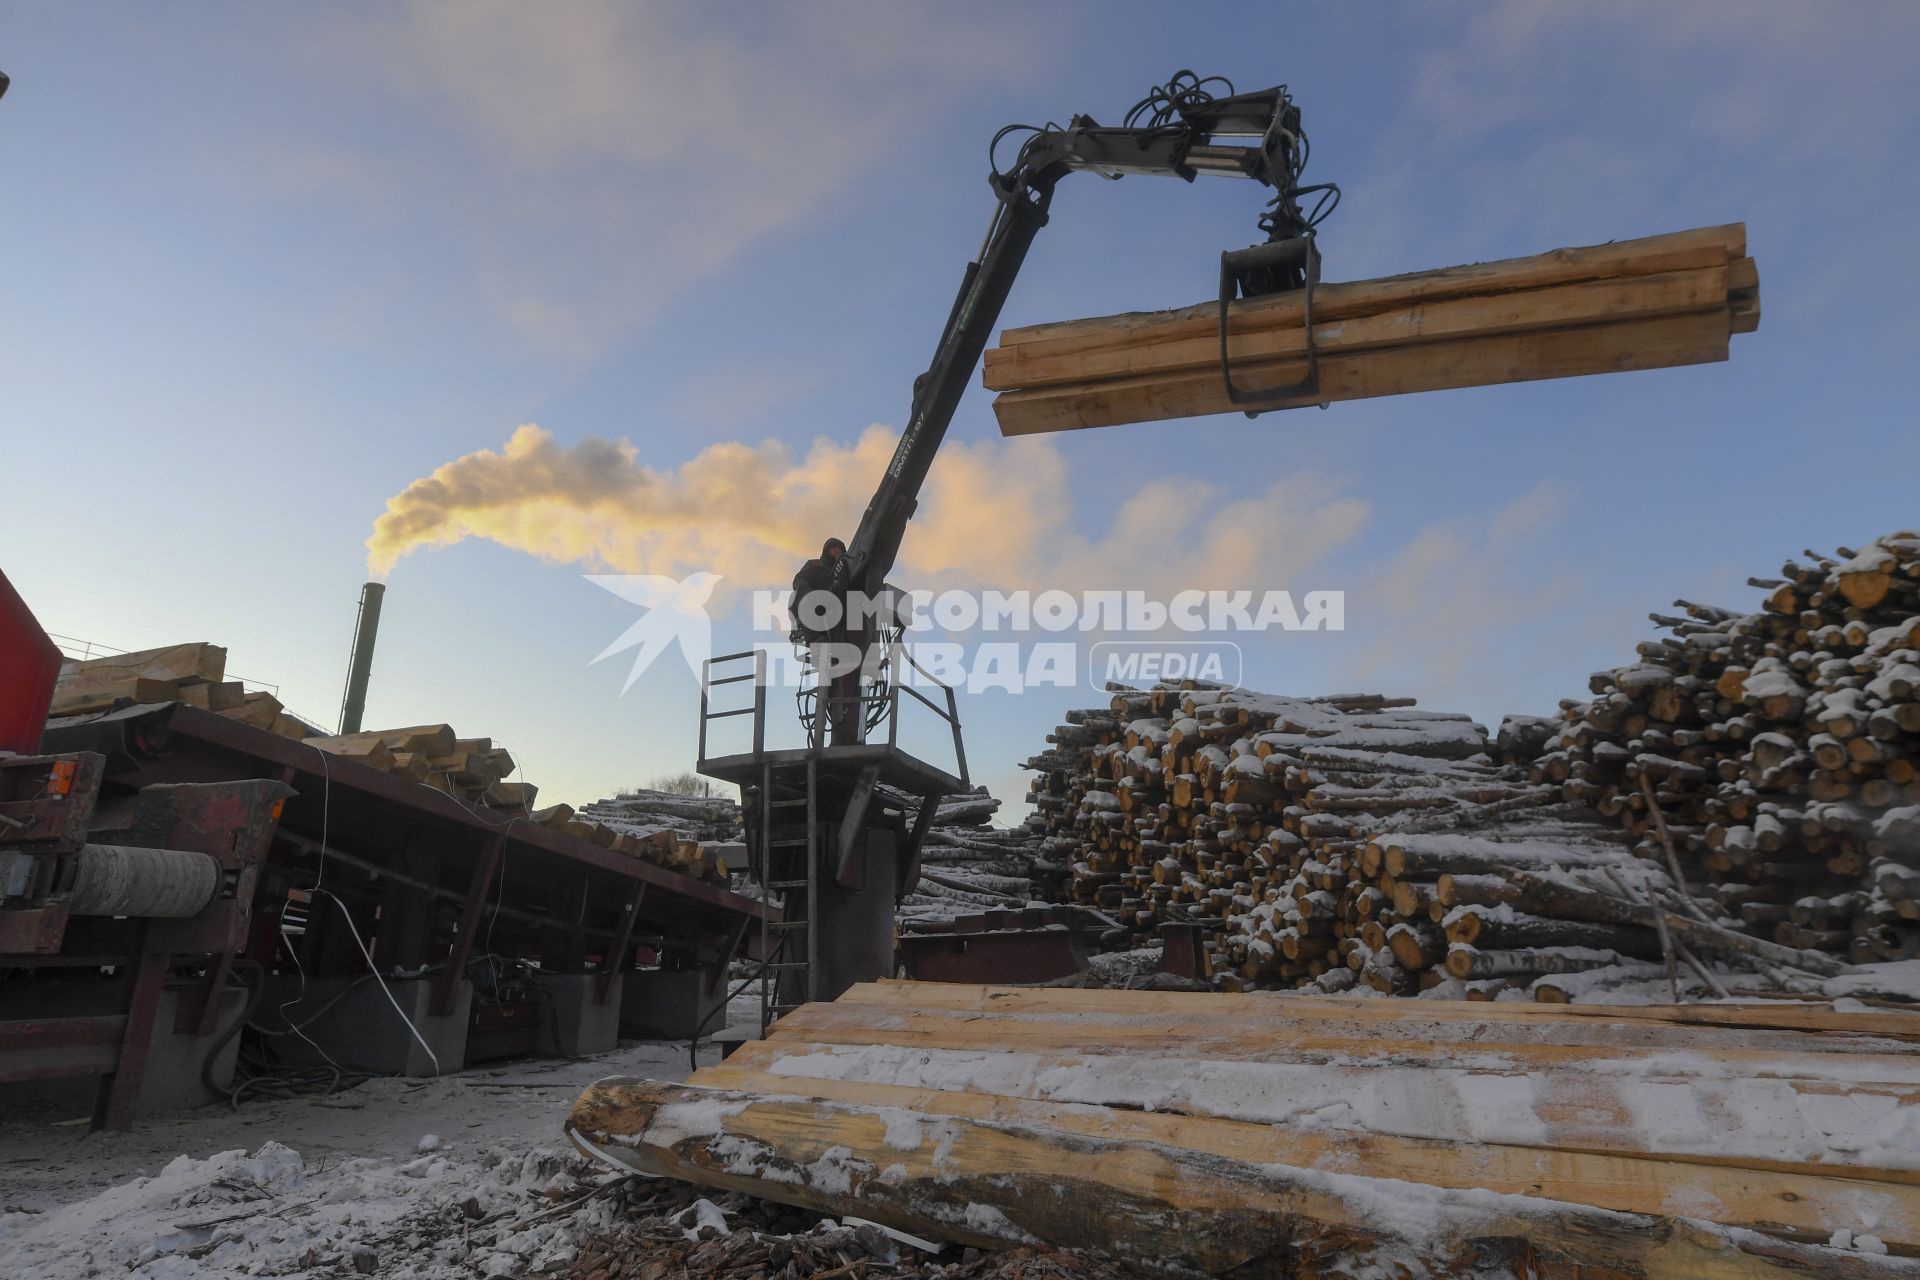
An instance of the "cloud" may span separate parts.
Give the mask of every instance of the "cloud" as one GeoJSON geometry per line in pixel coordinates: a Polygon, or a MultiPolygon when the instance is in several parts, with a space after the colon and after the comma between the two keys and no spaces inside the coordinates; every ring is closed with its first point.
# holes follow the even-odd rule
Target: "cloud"
{"type": "MultiPolygon", "coordinates": [[[[817,437],[802,455],[779,441],[715,443],[676,469],[649,468],[634,444],[590,436],[568,445],[537,424],[519,426],[501,449],[481,449],[444,464],[391,498],[368,540],[369,570],[382,578],[412,551],[479,538],[553,562],[629,574],[720,573],[731,592],[784,584],[828,534],[848,538],[891,455],[898,435],[888,427],[870,427],[850,443],[817,437]]],[[[895,580],[914,587],[1147,591],[1163,599],[1185,589],[1299,588],[1303,576],[1363,530],[1370,509],[1326,477],[1301,472],[1236,497],[1215,483],[1177,477],[1155,478],[1095,509],[1096,534],[1083,533],[1074,523],[1074,479],[1060,450],[1049,440],[950,442],[931,468],[919,510],[904,541],[895,580]]]]}
{"type": "Polygon", "coordinates": [[[1035,55],[1037,19],[1012,11],[912,3],[752,7],[575,3],[528,5],[501,0],[418,0],[401,6],[312,16],[301,28],[309,91],[325,94],[328,110],[303,113],[296,128],[269,129],[246,152],[259,163],[222,159],[219,167],[236,184],[257,167],[259,196],[300,202],[345,201],[379,219],[393,241],[432,249],[375,266],[406,278],[452,266],[476,309],[513,338],[545,354],[587,360],[743,253],[858,191],[858,179],[972,89],[1017,79],[1035,55]]]}

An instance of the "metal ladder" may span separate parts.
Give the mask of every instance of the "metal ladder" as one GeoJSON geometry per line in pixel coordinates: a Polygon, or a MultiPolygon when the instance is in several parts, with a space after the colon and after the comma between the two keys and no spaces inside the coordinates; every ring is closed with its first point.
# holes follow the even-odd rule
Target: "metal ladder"
{"type": "MultiPolygon", "coordinates": [[[[772,763],[763,763],[758,807],[759,857],[754,861],[757,882],[766,903],[779,893],[783,919],[771,922],[763,912],[760,917],[761,995],[761,1036],[778,1017],[817,997],[818,936],[812,927],[821,859],[817,761],[810,753],[805,762],[802,795],[782,795],[776,788],[777,773],[772,763]],[[789,831],[794,823],[775,823],[775,811],[798,810],[803,836],[774,839],[775,830],[789,831]],[[799,1001],[783,1001],[780,989],[785,975],[798,975],[799,1001]],[[792,865],[792,850],[803,858],[801,870],[792,865]]],[[[784,770],[788,782],[797,770],[784,770]]]]}

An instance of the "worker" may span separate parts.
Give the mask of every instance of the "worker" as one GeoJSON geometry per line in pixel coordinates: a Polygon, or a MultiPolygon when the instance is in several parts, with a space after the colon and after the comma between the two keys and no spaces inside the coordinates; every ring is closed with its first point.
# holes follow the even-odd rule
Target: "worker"
{"type": "Polygon", "coordinates": [[[851,725],[858,719],[858,649],[844,653],[849,635],[846,614],[844,570],[845,545],[839,538],[827,538],[818,557],[805,562],[793,578],[792,641],[807,648],[811,666],[821,680],[820,690],[828,705],[817,706],[813,719],[812,746],[825,742],[831,724],[835,741],[850,741],[851,725]],[[818,598],[818,593],[829,593],[831,601],[818,598]],[[824,619],[824,627],[809,623],[824,619]],[[802,607],[809,597],[814,597],[810,605],[802,607]]]}
{"type": "Polygon", "coordinates": [[[833,593],[837,599],[842,586],[840,579],[840,562],[845,553],[845,545],[839,538],[828,538],[824,543],[819,557],[806,561],[794,577],[792,610],[795,637],[813,643],[828,638],[829,631],[837,629],[843,613],[844,600],[839,600],[836,606],[825,606],[824,602],[816,602],[816,607],[824,607],[834,622],[827,632],[809,628],[803,618],[802,601],[816,591],[833,593]]]}

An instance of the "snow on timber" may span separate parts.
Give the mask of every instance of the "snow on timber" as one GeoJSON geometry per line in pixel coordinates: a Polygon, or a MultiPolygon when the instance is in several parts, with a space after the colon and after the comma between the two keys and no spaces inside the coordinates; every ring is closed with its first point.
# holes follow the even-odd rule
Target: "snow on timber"
{"type": "Polygon", "coordinates": [[[1550,1115],[1561,1143],[1603,1149],[1619,1146],[1623,1135],[1650,1152],[1851,1163],[1920,1171],[1920,1108],[1904,1105],[1896,1092],[1920,1084],[1920,1059],[1904,1071],[1880,1062],[1821,1061],[1816,1081],[1793,1078],[1806,1067],[1783,1056],[1770,1076],[1757,1077],[1702,1054],[1678,1051],[1557,1063],[1551,1072],[1527,1071],[1525,1059],[1492,1046],[1456,1050],[1443,1063],[1413,1056],[1316,1054],[1313,1061],[1267,1063],[1139,1053],[1117,1056],[1092,1053],[1055,1056],[873,1045],[784,1054],[770,1066],[773,1074],[796,1078],[847,1080],[1084,1104],[1141,1106],[1252,1122],[1458,1141],[1540,1145],[1550,1115]],[[1822,1089],[1823,1082],[1877,1080],[1882,1088],[1822,1089]]]}

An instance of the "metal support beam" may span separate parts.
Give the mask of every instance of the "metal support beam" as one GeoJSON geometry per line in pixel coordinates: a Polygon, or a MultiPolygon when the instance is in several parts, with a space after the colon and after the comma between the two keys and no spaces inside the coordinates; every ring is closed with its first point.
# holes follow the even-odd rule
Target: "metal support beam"
{"type": "MultiPolygon", "coordinates": [[[[645,883],[634,886],[633,895],[628,902],[610,948],[603,957],[600,971],[595,980],[595,1005],[605,1005],[610,996],[613,977],[624,970],[636,920],[647,891],[645,883]]],[[[744,928],[748,918],[742,917],[740,926],[744,928]]]]}
{"type": "Polygon", "coordinates": [[[450,950],[446,969],[436,978],[430,1010],[434,1016],[445,1016],[451,1012],[455,992],[471,956],[474,941],[486,903],[501,862],[505,841],[503,835],[496,835],[487,841],[475,869],[461,917],[459,928],[450,950]]]}
{"type": "Polygon", "coordinates": [[[865,820],[880,774],[878,763],[865,766],[860,772],[850,795],[836,834],[836,857],[834,876],[837,883],[846,889],[859,889],[864,884],[864,877],[855,873],[855,854],[864,849],[865,820]]]}

